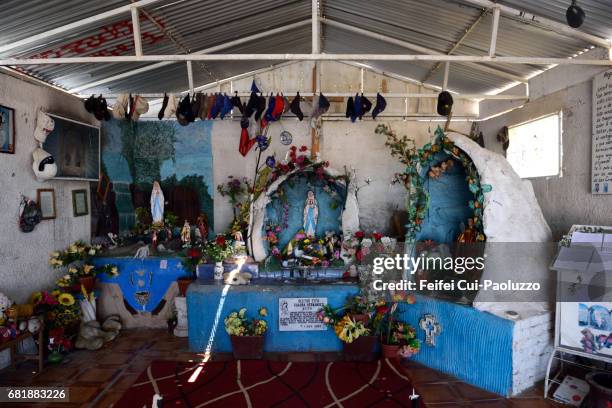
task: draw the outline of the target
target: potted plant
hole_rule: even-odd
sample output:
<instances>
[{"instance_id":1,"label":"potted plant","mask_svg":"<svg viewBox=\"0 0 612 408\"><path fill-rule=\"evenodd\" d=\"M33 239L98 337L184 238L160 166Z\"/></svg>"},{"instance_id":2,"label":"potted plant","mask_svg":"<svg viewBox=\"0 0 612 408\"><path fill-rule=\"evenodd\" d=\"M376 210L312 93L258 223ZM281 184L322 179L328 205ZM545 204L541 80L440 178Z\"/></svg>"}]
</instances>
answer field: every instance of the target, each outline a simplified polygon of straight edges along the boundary
<instances>
[{"instance_id":1,"label":"potted plant","mask_svg":"<svg viewBox=\"0 0 612 408\"><path fill-rule=\"evenodd\" d=\"M411 326L397 318L397 311L399 303L414 303L414 297L401 294L395 294L392 302L380 302L377 304L376 311L372 324L381 341L381 351L384 358L392 358L409 357L417 353L420 349L420 342L416 338L416 330Z\"/></svg>"},{"instance_id":2,"label":"potted plant","mask_svg":"<svg viewBox=\"0 0 612 408\"><path fill-rule=\"evenodd\" d=\"M352 319L358 322L360 322L367 326L370 320L370 317L373 310L373 303L369 301L365 296L360 295L356 295L348 298L346 303L344 307L347 315L351 316Z\"/></svg>"},{"instance_id":3,"label":"potted plant","mask_svg":"<svg viewBox=\"0 0 612 408\"><path fill-rule=\"evenodd\" d=\"M333 309L330 305L325 305L317 314L318 319L327 325L331 326L338 337L344 344L343 347L344 358L348 361L371 361L376 358L375 349L377 342L377 336L372 334L372 330L362 322L354 320L349 314L339 315L338 311L346 308Z\"/></svg>"},{"instance_id":4,"label":"potted plant","mask_svg":"<svg viewBox=\"0 0 612 408\"><path fill-rule=\"evenodd\" d=\"M235 359L260 359L263 357L264 335L267 330L267 322L260 318L255 318L249 319L246 315L247 308L241 308L238 312L234 311L227 316L224 321L225 329L230 336L232 345L233 353ZM263 317L267 317L267 309L263 307L259 309L259 316Z\"/></svg>"},{"instance_id":5,"label":"potted plant","mask_svg":"<svg viewBox=\"0 0 612 408\"><path fill-rule=\"evenodd\" d=\"M373 361L376 357L374 350L376 346L377 340L376 336L371 335L371 330L361 322L353 320L349 315L346 315L334 325L334 330L339 339L344 343L343 348L344 359L347 361Z\"/></svg>"},{"instance_id":6,"label":"potted plant","mask_svg":"<svg viewBox=\"0 0 612 408\"><path fill-rule=\"evenodd\" d=\"M182 259L182 263L183 267L188 273L187 275L177 279L178 289L179 287L179 293L182 297L186 296L187 287L196 279L197 266L202 263L203 257L203 252L201 246L194 246L187 249Z\"/></svg>"},{"instance_id":7,"label":"potted plant","mask_svg":"<svg viewBox=\"0 0 612 408\"><path fill-rule=\"evenodd\" d=\"M49 340L48 348L50 352L47 356L49 363L55 364L59 364L63 359L63 352L67 351L72 347L71 342L64 334L64 329L60 326L49 331Z\"/></svg>"},{"instance_id":8,"label":"potted plant","mask_svg":"<svg viewBox=\"0 0 612 408\"><path fill-rule=\"evenodd\" d=\"M214 276L214 280L222 280L224 271L222 262L227 258L233 254L233 246L230 240L222 235L217 235L216 239L208 242L203 245L203 251L209 260L215 263Z\"/></svg>"}]
</instances>

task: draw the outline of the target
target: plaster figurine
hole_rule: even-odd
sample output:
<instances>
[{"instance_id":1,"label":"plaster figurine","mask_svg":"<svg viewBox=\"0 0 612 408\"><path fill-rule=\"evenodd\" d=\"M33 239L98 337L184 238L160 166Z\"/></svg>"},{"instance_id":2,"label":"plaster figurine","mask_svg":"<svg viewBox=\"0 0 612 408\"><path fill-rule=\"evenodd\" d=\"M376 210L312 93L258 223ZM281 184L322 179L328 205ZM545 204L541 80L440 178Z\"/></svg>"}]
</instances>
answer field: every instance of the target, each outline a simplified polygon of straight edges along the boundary
<instances>
[{"instance_id":1,"label":"plaster figurine","mask_svg":"<svg viewBox=\"0 0 612 408\"><path fill-rule=\"evenodd\" d=\"M198 231L200 235L200 239L203 241L206 241L208 237L209 232L209 228L207 216L204 214L200 214L197 218L196 223L197 227L197 231Z\"/></svg>"},{"instance_id":2,"label":"plaster figurine","mask_svg":"<svg viewBox=\"0 0 612 408\"><path fill-rule=\"evenodd\" d=\"M181 241L185 244L189 244L191 241L191 227L188 221L186 219L185 221L181 231Z\"/></svg>"},{"instance_id":3,"label":"plaster figurine","mask_svg":"<svg viewBox=\"0 0 612 408\"><path fill-rule=\"evenodd\" d=\"M7 311L9 308L13 303L7 296L2 293L0 293L0 325L4 324L7 318Z\"/></svg>"},{"instance_id":4,"label":"plaster figurine","mask_svg":"<svg viewBox=\"0 0 612 408\"><path fill-rule=\"evenodd\" d=\"M162 190L158 181L154 181L151 196L150 202L151 206L151 214L154 225L163 225L164 219L164 196Z\"/></svg>"},{"instance_id":5,"label":"plaster figurine","mask_svg":"<svg viewBox=\"0 0 612 408\"><path fill-rule=\"evenodd\" d=\"M308 237L315 237L316 226L318 219L318 204L314 193L311 189L307 194L307 198L305 202L304 210L303 214L304 226L304 231Z\"/></svg>"},{"instance_id":6,"label":"plaster figurine","mask_svg":"<svg viewBox=\"0 0 612 408\"><path fill-rule=\"evenodd\" d=\"M134 258L141 259L147 258L149 255L149 247L148 245L144 245L140 247L139 247L136 252L134 256Z\"/></svg>"}]
</instances>

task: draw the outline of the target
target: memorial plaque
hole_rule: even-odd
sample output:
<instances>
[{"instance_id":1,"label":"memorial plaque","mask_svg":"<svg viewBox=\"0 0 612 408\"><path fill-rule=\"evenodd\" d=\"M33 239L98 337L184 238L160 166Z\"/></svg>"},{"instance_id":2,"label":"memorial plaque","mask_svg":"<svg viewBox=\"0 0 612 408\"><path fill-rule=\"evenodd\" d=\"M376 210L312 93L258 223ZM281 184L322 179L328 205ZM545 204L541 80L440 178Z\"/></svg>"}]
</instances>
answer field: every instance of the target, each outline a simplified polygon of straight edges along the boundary
<instances>
[{"instance_id":1,"label":"memorial plaque","mask_svg":"<svg viewBox=\"0 0 612 408\"><path fill-rule=\"evenodd\" d=\"M326 325L317 319L317 313L321 308L327 304L327 298L318 298L279 298L279 331L305 331L326 330Z\"/></svg>"}]
</instances>

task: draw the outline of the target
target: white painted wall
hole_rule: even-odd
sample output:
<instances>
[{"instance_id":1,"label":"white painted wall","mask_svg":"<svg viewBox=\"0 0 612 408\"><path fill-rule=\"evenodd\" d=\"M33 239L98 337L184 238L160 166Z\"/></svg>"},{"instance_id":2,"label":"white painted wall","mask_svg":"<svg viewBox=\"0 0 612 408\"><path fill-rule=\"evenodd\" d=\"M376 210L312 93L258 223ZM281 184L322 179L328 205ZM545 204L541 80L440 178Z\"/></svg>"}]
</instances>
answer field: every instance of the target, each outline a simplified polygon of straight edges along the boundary
<instances>
[{"instance_id":1,"label":"white painted wall","mask_svg":"<svg viewBox=\"0 0 612 408\"><path fill-rule=\"evenodd\" d=\"M563 111L563 157L562 161L563 173L562 177L548 177L531 179L537 199L555 239L567 232L572 224L612 225L610 210L612 203L612 195L591 195L590 190L591 152L591 137L592 77L603 68L560 66L547 71L531 80L529 84L533 99L520 108L480 123L480 127L484 134L486 148L503 153L502 145L495 138L501 127L517 124L554 112ZM487 115L507 109L508 105L500 102L491 101L481 104L481 114ZM589 57L597 57L589 53Z\"/></svg>"},{"instance_id":2,"label":"white painted wall","mask_svg":"<svg viewBox=\"0 0 612 408\"><path fill-rule=\"evenodd\" d=\"M0 104L15 109L16 154L0 154L0 291L19 303L25 301L32 292L52 287L59 273L48 267L48 254L52 251L67 245L72 241L79 239L89 240L90 230L90 216L73 217L71 191L75 189L89 189L88 183L75 181L53 181L42 183L36 181L32 169L32 152L37 145L32 136L35 127L36 115L39 109L66 117L92 124L97 124L95 118L86 112L81 101L64 93L48 87L26 82L0 72ZM32 233L22 233L18 226L18 217L20 193L35 200L37 188L54 188L56 193L57 219L41 221Z\"/></svg>"}]
</instances>

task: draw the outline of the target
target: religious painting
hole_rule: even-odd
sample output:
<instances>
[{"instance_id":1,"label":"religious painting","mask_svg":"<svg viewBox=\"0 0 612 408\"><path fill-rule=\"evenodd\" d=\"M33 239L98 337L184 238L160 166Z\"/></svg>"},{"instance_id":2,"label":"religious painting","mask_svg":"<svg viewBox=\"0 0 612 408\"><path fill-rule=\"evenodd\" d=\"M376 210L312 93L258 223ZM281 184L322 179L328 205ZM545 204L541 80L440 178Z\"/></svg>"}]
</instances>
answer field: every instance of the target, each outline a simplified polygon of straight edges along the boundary
<instances>
[{"instance_id":1,"label":"religious painting","mask_svg":"<svg viewBox=\"0 0 612 408\"><path fill-rule=\"evenodd\" d=\"M100 174L100 128L56 115L49 114L53 119L55 123L54 129L48 136L42 148L48 152L55 158L58 170L55 178L64 179L98 181Z\"/></svg>"},{"instance_id":2,"label":"religious painting","mask_svg":"<svg viewBox=\"0 0 612 408\"><path fill-rule=\"evenodd\" d=\"M14 110L11 108L0 106L0 153L4 153L15 154L15 137Z\"/></svg>"},{"instance_id":3,"label":"religious painting","mask_svg":"<svg viewBox=\"0 0 612 408\"><path fill-rule=\"evenodd\" d=\"M55 189L37 189L37 203L41 210L42 215L41 218L43 220L56 219L56 210Z\"/></svg>"},{"instance_id":4,"label":"religious painting","mask_svg":"<svg viewBox=\"0 0 612 408\"><path fill-rule=\"evenodd\" d=\"M72 190L73 213L75 217L83 216L89 213L88 207L87 196L87 190L83 189L78 190Z\"/></svg>"},{"instance_id":5,"label":"religious painting","mask_svg":"<svg viewBox=\"0 0 612 408\"><path fill-rule=\"evenodd\" d=\"M112 207L110 212L117 219L111 224L116 225L115 233L133 231L135 225L160 223L171 224L180 229L186 220L193 226L205 215L209 225L213 225L213 163L211 135L212 122L198 121L183 127L174 121L121 121L113 119L102 124L102 163L103 171L110 181L111 189L108 195L108 205ZM104 235L105 231L97 231L96 235Z\"/></svg>"}]
</instances>

